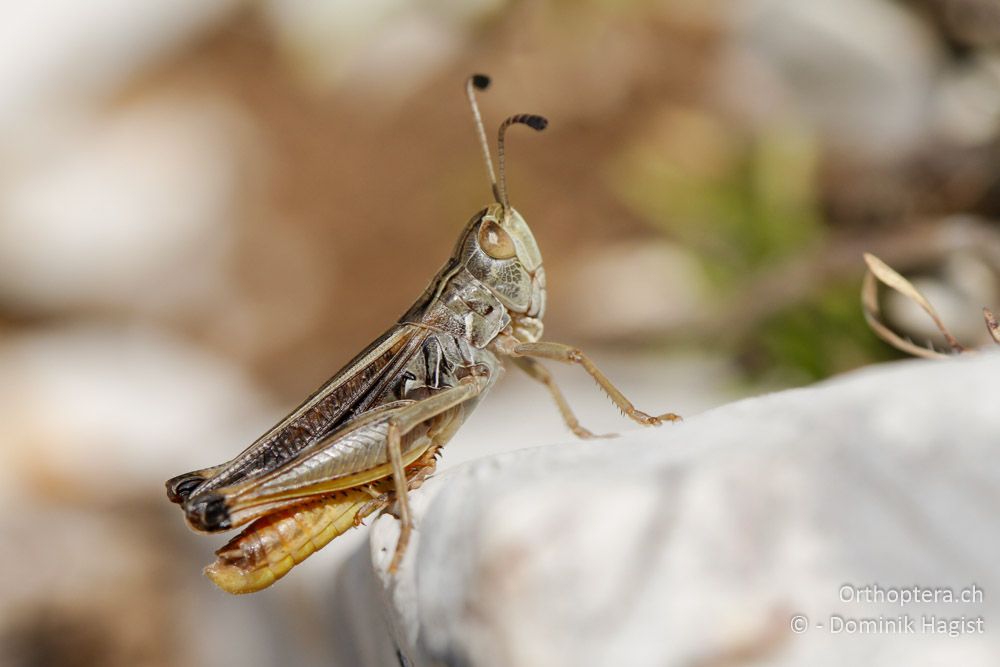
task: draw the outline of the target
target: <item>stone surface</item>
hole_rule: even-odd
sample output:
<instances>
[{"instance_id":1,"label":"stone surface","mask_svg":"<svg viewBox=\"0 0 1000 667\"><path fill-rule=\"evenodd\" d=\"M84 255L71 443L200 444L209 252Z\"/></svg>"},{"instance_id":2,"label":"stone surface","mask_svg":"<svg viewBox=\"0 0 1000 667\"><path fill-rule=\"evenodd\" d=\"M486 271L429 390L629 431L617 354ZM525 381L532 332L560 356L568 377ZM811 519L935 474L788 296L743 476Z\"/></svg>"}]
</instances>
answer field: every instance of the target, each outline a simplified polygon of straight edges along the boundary
<instances>
[{"instance_id":1,"label":"stone surface","mask_svg":"<svg viewBox=\"0 0 1000 667\"><path fill-rule=\"evenodd\" d=\"M659 429L629 431L616 440L550 445L477 460L438 475L412 496L419 528L398 577L384 573L398 534L398 521L386 514L373 523L369 552L359 551L339 576L331 603L351 618L337 624L353 664L544 665L691 665L996 664L1000 654L995 632L1000 546L995 515L1000 495L1000 355L990 352L944 362L912 361L865 369L816 386L743 400ZM956 595L975 584L983 597L974 602L900 604L872 600L912 586L950 588ZM982 620L985 631L953 637L924 631L923 622L931 617ZM880 631L863 634L838 631L833 617L877 619ZM885 620L912 618L914 633L890 632ZM793 615L808 617L809 629L796 635L790 628Z\"/></svg>"}]
</instances>

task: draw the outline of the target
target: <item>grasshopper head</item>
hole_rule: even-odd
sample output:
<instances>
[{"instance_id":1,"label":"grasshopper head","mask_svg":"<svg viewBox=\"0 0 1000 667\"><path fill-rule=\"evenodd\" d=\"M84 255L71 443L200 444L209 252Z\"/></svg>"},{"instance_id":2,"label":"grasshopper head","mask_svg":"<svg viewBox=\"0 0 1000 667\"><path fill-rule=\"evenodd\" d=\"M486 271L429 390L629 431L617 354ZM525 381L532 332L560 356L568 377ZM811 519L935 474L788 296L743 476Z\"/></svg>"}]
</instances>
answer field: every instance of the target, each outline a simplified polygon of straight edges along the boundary
<instances>
[{"instance_id":1,"label":"grasshopper head","mask_svg":"<svg viewBox=\"0 0 1000 667\"><path fill-rule=\"evenodd\" d=\"M544 313L545 297L545 278L540 251L529 227L523 218L515 209L494 202L474 217L464 235L459 252L460 260L473 276L494 293L515 319L518 315L540 319Z\"/></svg>"}]
</instances>

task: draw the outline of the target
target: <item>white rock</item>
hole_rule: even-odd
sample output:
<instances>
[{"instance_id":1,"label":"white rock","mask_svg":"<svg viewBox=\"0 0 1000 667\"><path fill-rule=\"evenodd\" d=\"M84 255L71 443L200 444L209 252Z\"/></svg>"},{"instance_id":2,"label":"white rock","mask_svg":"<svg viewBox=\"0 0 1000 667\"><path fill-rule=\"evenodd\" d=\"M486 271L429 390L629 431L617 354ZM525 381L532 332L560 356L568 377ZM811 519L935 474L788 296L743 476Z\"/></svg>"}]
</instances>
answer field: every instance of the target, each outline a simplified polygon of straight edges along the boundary
<instances>
[{"instance_id":1,"label":"white rock","mask_svg":"<svg viewBox=\"0 0 1000 667\"><path fill-rule=\"evenodd\" d=\"M339 608L350 606L355 623L346 650L356 664L392 664L398 647L412 665L610 665L719 664L825 665L860 664L997 664L1000 648L995 632L954 637L921 632L923 617L985 619L986 629L996 617L1000 547L996 521L1000 468L1000 354L989 353L943 362L915 361L870 368L812 387L743 400L659 429L631 431L618 440L546 446L483 459L439 474L412 496L419 529L396 579L384 573L398 534L398 521L386 514L372 525L370 552L375 571L362 553L342 573L332 603ZM890 588L979 586L982 602L894 604L841 599L844 584ZM915 634L851 634L831 632L830 618L896 618L904 613L914 619ZM795 635L789 624L796 613L809 617L809 630Z\"/></svg>"}]
</instances>

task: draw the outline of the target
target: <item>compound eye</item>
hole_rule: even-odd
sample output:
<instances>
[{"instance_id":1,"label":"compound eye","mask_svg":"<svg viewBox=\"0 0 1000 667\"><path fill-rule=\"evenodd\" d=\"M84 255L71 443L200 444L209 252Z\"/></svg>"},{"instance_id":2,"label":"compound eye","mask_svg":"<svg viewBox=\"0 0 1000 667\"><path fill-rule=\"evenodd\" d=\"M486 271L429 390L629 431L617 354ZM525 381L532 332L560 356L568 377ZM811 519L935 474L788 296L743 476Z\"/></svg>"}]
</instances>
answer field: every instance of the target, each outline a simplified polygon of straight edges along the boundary
<instances>
[{"instance_id":1,"label":"compound eye","mask_svg":"<svg viewBox=\"0 0 1000 667\"><path fill-rule=\"evenodd\" d=\"M513 241L509 234L495 221L490 219L484 219L480 227L478 238L479 245L487 255L495 259L509 259L516 256L516 249Z\"/></svg>"}]
</instances>

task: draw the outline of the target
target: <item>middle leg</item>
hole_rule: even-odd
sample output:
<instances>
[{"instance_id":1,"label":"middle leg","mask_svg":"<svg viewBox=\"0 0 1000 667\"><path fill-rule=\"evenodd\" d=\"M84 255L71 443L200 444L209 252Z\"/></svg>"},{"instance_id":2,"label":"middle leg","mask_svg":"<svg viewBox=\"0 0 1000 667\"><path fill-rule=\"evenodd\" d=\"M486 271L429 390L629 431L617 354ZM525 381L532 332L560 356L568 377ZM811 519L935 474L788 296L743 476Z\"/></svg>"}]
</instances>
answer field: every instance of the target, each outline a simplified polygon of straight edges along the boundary
<instances>
[{"instance_id":1,"label":"middle leg","mask_svg":"<svg viewBox=\"0 0 1000 667\"><path fill-rule=\"evenodd\" d=\"M512 359L518 367L535 380L545 385L556 404L559 411L567 427L578 437L582 439L605 438L615 437L615 434L605 434L599 435L595 434L581 425L555 381L551 374L540 362L528 357L513 357Z\"/></svg>"},{"instance_id":2,"label":"middle leg","mask_svg":"<svg viewBox=\"0 0 1000 667\"><path fill-rule=\"evenodd\" d=\"M523 357L535 357L579 365L594 379L625 416L642 425L658 425L665 421L678 421L682 419L679 415L670 412L657 416L648 414L637 409L632 403L580 349L565 344L548 342L518 343L506 344L500 351L514 358Z\"/></svg>"}]
</instances>

